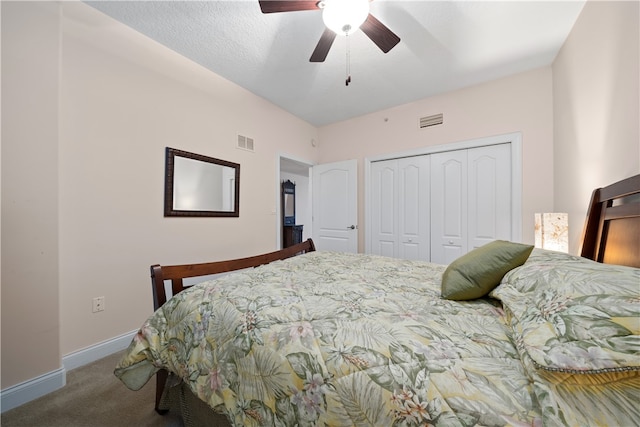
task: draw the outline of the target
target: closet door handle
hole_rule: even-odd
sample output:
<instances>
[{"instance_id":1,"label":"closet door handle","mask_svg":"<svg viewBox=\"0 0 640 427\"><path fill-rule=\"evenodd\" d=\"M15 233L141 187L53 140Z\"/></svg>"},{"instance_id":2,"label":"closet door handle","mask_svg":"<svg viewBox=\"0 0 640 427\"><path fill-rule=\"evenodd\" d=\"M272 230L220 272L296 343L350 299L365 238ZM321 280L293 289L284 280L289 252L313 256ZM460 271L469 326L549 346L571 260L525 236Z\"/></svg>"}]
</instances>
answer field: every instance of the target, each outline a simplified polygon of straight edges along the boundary
<instances>
[{"instance_id":1,"label":"closet door handle","mask_svg":"<svg viewBox=\"0 0 640 427\"><path fill-rule=\"evenodd\" d=\"M354 225L350 225L352 226L347 227L347 229L351 229L352 230L356 229L356 226Z\"/></svg>"}]
</instances>

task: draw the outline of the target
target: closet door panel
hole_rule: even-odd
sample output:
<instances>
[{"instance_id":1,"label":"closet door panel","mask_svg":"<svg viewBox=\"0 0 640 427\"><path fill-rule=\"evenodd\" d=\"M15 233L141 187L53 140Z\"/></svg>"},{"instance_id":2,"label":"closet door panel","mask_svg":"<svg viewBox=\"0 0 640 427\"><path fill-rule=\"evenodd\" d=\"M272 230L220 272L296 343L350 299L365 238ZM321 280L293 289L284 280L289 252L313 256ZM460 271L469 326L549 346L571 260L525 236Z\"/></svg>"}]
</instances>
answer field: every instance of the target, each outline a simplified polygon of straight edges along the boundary
<instances>
[{"instance_id":1,"label":"closet door panel","mask_svg":"<svg viewBox=\"0 0 640 427\"><path fill-rule=\"evenodd\" d=\"M442 264L448 264L473 249L497 239L512 240L512 156L510 143L506 143L375 162L371 162L371 242L371 253L406 259L425 260Z\"/></svg>"},{"instance_id":2,"label":"closet door panel","mask_svg":"<svg viewBox=\"0 0 640 427\"><path fill-rule=\"evenodd\" d=\"M429 202L430 193L429 182L429 156L418 156L399 159L398 163L399 185L398 189L399 197L399 210L398 214L399 224L399 257L405 259L430 260L430 254L429 229L430 225Z\"/></svg>"},{"instance_id":3,"label":"closet door panel","mask_svg":"<svg viewBox=\"0 0 640 427\"><path fill-rule=\"evenodd\" d=\"M371 164L372 189L371 195L372 199L371 204L371 219L372 241L371 252L375 254L393 257L397 256L398 238L398 200L397 193L398 179L397 160L391 160L387 161L377 162Z\"/></svg>"},{"instance_id":4,"label":"closet door panel","mask_svg":"<svg viewBox=\"0 0 640 427\"><path fill-rule=\"evenodd\" d=\"M469 226L468 251L498 239L511 240L511 187L510 144L497 145L477 148L468 150L469 176L468 186L469 200Z\"/></svg>"},{"instance_id":5,"label":"closet door panel","mask_svg":"<svg viewBox=\"0 0 640 427\"><path fill-rule=\"evenodd\" d=\"M431 261L436 263L447 264L467 252L467 205L468 191L467 152L463 150L431 154Z\"/></svg>"}]
</instances>

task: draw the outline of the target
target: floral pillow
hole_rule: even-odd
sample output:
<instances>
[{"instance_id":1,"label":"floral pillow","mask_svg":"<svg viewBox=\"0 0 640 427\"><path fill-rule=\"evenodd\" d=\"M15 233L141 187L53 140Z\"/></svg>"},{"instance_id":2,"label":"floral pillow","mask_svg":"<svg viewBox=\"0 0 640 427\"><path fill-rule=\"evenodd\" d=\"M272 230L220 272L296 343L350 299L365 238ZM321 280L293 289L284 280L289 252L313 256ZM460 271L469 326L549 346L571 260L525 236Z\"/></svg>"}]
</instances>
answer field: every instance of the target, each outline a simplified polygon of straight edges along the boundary
<instances>
[{"instance_id":1,"label":"floral pillow","mask_svg":"<svg viewBox=\"0 0 640 427\"><path fill-rule=\"evenodd\" d=\"M586 373L633 370L640 370L640 269L602 264L587 259L556 252L535 249L525 264L507 273L500 284L490 295L501 300L509 317L519 349L527 353L538 367L554 371Z\"/></svg>"}]
</instances>

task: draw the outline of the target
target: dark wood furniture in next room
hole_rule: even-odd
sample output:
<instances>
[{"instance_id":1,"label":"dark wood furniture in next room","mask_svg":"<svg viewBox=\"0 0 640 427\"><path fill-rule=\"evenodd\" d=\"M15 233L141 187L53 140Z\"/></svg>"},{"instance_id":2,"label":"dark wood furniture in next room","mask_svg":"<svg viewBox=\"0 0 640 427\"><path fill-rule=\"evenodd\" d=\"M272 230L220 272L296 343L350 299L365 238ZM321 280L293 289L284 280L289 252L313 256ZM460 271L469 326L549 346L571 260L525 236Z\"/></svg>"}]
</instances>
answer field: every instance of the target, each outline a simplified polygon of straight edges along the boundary
<instances>
[{"instance_id":1,"label":"dark wood furniture in next room","mask_svg":"<svg viewBox=\"0 0 640 427\"><path fill-rule=\"evenodd\" d=\"M296 224L296 204L295 183L289 180L282 182L282 220L283 232L282 247L285 248L301 243L303 234L303 225Z\"/></svg>"}]
</instances>

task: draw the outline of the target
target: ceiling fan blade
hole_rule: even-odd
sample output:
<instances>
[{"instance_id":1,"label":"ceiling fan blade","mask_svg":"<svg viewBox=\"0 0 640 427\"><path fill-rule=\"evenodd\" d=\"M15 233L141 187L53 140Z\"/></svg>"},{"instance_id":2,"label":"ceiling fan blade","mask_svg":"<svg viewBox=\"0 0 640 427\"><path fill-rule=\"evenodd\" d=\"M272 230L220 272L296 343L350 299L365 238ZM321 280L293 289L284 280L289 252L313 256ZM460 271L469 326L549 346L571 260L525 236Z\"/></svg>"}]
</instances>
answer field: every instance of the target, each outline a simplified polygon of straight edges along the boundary
<instances>
[{"instance_id":1,"label":"ceiling fan blade","mask_svg":"<svg viewBox=\"0 0 640 427\"><path fill-rule=\"evenodd\" d=\"M386 53L391 50L394 46L400 42L400 38L387 27L372 15L370 13L367 18L360 28L384 53Z\"/></svg>"},{"instance_id":2,"label":"ceiling fan blade","mask_svg":"<svg viewBox=\"0 0 640 427\"><path fill-rule=\"evenodd\" d=\"M273 13L286 12L310 10L314 10L319 9L318 4L318 0L259 0L259 2L262 13Z\"/></svg>"},{"instance_id":3,"label":"ceiling fan blade","mask_svg":"<svg viewBox=\"0 0 640 427\"><path fill-rule=\"evenodd\" d=\"M310 58L310 62L324 62L336 36L336 33L326 27L317 45Z\"/></svg>"}]
</instances>

